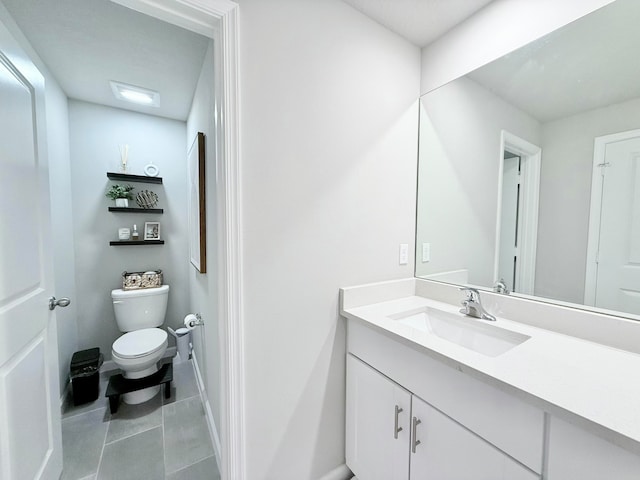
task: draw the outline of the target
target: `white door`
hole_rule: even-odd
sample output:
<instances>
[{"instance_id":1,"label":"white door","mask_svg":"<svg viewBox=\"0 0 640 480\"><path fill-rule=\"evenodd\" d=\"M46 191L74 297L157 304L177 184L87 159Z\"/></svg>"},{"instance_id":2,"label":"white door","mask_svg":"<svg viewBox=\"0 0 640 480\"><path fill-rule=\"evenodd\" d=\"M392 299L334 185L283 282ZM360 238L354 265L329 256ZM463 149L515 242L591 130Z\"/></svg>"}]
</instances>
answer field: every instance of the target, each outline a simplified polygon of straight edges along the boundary
<instances>
[{"instance_id":1,"label":"white door","mask_svg":"<svg viewBox=\"0 0 640 480\"><path fill-rule=\"evenodd\" d=\"M540 480L540 477L515 461L505 454L470 431L415 396L412 399L412 424L410 480Z\"/></svg>"},{"instance_id":2,"label":"white door","mask_svg":"<svg viewBox=\"0 0 640 480\"><path fill-rule=\"evenodd\" d=\"M595 306L608 309L619 310L640 315L640 136L606 144L604 164L600 167L602 178L602 188L598 253L596 258L597 272L595 299Z\"/></svg>"},{"instance_id":3,"label":"white door","mask_svg":"<svg viewBox=\"0 0 640 480\"><path fill-rule=\"evenodd\" d=\"M57 344L54 313L48 309L48 300L53 291L48 180L46 157L46 134L44 124L44 80L3 24L0 22L0 193L0 327L0 478L6 480L59 479L62 469L61 436L59 402Z\"/></svg>"},{"instance_id":4,"label":"white door","mask_svg":"<svg viewBox=\"0 0 640 480\"><path fill-rule=\"evenodd\" d=\"M348 466L359 480L407 480L409 475L409 438L410 394L395 383L352 355L347 355L346 461Z\"/></svg>"}]
</instances>

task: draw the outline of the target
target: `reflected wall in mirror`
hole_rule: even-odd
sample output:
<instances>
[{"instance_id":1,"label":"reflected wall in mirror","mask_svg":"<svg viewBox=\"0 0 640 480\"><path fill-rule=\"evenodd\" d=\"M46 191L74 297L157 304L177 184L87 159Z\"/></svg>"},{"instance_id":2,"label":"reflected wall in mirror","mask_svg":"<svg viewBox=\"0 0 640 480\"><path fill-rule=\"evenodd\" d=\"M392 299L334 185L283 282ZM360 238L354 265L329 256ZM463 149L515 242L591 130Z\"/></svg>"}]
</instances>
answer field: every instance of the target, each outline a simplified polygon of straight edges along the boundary
<instances>
[{"instance_id":1,"label":"reflected wall in mirror","mask_svg":"<svg viewBox=\"0 0 640 480\"><path fill-rule=\"evenodd\" d=\"M637 58L640 47L640 1L619 0L587 16L432 92L421 97L416 254L416 273L418 277L490 288L500 279L513 291L543 298L640 315L640 63Z\"/></svg>"}]
</instances>

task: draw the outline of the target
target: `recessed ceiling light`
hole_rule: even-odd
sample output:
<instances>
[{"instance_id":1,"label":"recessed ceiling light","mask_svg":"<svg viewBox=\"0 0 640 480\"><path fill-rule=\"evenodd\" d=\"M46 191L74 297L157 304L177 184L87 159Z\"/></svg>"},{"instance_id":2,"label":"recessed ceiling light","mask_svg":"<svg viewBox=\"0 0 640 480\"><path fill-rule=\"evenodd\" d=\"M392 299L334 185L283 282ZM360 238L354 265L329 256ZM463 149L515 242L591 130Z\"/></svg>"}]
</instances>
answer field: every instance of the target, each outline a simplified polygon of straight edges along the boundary
<instances>
[{"instance_id":1,"label":"recessed ceiling light","mask_svg":"<svg viewBox=\"0 0 640 480\"><path fill-rule=\"evenodd\" d=\"M147 106L160 107L160 96L158 92L140 87L135 86L116 81L110 81L110 84L115 97L120 100Z\"/></svg>"}]
</instances>

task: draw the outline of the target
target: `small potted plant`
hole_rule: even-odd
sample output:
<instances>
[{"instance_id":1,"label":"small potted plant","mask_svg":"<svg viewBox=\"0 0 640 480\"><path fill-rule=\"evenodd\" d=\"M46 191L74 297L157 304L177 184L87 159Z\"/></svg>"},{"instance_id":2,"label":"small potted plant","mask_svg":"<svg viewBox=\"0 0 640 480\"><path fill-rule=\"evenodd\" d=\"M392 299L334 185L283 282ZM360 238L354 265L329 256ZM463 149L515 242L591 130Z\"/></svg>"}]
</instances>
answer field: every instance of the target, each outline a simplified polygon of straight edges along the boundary
<instances>
[{"instance_id":1,"label":"small potted plant","mask_svg":"<svg viewBox=\"0 0 640 480\"><path fill-rule=\"evenodd\" d=\"M130 185L123 185L115 184L107 191L106 196L114 200L115 200L116 207L128 207L128 200L133 198L131 191L135 188Z\"/></svg>"}]
</instances>

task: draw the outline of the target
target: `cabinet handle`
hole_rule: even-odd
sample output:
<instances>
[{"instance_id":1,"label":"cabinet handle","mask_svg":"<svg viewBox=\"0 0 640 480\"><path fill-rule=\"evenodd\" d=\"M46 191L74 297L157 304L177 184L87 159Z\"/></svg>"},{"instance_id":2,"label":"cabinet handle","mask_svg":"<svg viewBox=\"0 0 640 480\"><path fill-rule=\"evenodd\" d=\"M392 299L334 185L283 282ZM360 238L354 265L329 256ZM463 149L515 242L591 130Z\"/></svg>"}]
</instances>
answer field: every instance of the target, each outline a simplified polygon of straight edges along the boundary
<instances>
[{"instance_id":1,"label":"cabinet handle","mask_svg":"<svg viewBox=\"0 0 640 480\"><path fill-rule=\"evenodd\" d=\"M399 414L404 410L397 405L395 407L395 415L394 434L394 438L398 440L398 433L403 430L403 428L399 426Z\"/></svg>"},{"instance_id":2,"label":"cabinet handle","mask_svg":"<svg viewBox=\"0 0 640 480\"><path fill-rule=\"evenodd\" d=\"M417 417L413 417L412 422L413 439L412 444L412 453L416 454L416 448L420 443L421 445L421 441L417 439L417 426L422 423Z\"/></svg>"}]
</instances>

